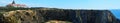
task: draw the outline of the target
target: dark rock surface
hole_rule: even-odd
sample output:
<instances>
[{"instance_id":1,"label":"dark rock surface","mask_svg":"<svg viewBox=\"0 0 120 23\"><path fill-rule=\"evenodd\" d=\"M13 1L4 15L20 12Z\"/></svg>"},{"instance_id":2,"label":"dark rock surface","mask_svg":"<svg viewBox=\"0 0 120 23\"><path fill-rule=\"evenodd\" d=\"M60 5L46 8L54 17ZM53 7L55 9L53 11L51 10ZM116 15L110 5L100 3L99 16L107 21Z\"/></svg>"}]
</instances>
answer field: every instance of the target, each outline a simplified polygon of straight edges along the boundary
<instances>
[{"instance_id":1,"label":"dark rock surface","mask_svg":"<svg viewBox=\"0 0 120 23\"><path fill-rule=\"evenodd\" d=\"M39 9L35 10L23 10L15 11L17 10L13 11L10 11L3 13L0 14L0 22L3 23L45 23L51 20L64 21L66 21L74 23L120 23L120 20L116 18L115 17L109 10L67 10L59 9L61 10L57 9L58 10L54 9L56 10L52 9L53 10L45 9ZM7 17L7 15L8 15L8 16ZM14 18L14 19L13 20L13 18Z\"/></svg>"}]
</instances>

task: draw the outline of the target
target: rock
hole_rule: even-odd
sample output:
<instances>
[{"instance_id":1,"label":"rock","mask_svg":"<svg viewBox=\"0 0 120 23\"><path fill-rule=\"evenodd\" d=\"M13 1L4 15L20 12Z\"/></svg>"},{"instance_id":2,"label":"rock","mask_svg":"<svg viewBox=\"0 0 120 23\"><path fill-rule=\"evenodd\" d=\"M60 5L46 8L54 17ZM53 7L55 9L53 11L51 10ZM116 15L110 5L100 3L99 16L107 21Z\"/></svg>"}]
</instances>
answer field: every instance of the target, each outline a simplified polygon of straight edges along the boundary
<instances>
[{"instance_id":1,"label":"rock","mask_svg":"<svg viewBox=\"0 0 120 23\"><path fill-rule=\"evenodd\" d=\"M59 23L63 22L64 23L120 23L119 21L120 21L119 19L115 18L115 16L108 10L72 10L58 9L42 9L44 10L40 9L36 9L34 10L17 10L5 12L1 13L0 16L1 20L0 18L1 23L49 23L54 22Z\"/></svg>"},{"instance_id":2,"label":"rock","mask_svg":"<svg viewBox=\"0 0 120 23\"><path fill-rule=\"evenodd\" d=\"M6 22L11 23L35 23L38 22L34 20L38 20L35 15L35 14L36 13L31 10L18 10L20 11L16 10L18 11L13 11L7 12L4 14L3 14L6 21ZM33 18L34 18L34 19L33 20Z\"/></svg>"}]
</instances>

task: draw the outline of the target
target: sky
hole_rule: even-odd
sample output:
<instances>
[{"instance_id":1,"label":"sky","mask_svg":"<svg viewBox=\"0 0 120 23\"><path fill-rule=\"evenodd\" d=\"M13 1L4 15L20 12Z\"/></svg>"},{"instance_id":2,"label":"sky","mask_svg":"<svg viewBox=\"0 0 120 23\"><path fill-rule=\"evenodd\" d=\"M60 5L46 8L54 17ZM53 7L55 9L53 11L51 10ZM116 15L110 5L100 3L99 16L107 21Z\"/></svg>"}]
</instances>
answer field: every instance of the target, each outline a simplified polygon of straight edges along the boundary
<instances>
[{"instance_id":1,"label":"sky","mask_svg":"<svg viewBox=\"0 0 120 23\"><path fill-rule=\"evenodd\" d=\"M118 18L120 18L120 13L119 15L120 11L120 0L16 0L14 1L18 4L25 4L30 7L43 7L56 8L69 9L98 9L102 10L105 9L109 10ZM11 3L13 1L11 0L0 0L0 6L4 6ZM114 10L113 11L113 9L114 9Z\"/></svg>"}]
</instances>

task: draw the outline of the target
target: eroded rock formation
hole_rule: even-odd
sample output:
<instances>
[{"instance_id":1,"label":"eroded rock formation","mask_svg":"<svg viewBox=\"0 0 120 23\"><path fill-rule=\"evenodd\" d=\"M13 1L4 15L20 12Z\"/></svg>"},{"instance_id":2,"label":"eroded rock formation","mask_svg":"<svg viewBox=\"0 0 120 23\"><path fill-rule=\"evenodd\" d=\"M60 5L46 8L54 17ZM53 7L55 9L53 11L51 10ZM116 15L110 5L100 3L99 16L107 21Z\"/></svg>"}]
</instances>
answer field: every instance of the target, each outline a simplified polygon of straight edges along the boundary
<instances>
[{"instance_id":1,"label":"eroded rock formation","mask_svg":"<svg viewBox=\"0 0 120 23\"><path fill-rule=\"evenodd\" d=\"M60 10L56 9L58 10L52 9L53 10L47 9L38 9L34 10L17 10L5 12L2 12L2 14L0 14L1 18L0 16L1 20L0 18L1 22L2 23L52 23L50 22L57 23L119 23L120 21L120 20L114 17L114 16L110 11L106 10L61 10L63 9Z\"/></svg>"},{"instance_id":2,"label":"eroded rock formation","mask_svg":"<svg viewBox=\"0 0 120 23\"><path fill-rule=\"evenodd\" d=\"M3 14L5 22L12 23L37 23L38 18L36 14L37 13L31 10L18 10L16 11L12 11L6 12Z\"/></svg>"}]
</instances>

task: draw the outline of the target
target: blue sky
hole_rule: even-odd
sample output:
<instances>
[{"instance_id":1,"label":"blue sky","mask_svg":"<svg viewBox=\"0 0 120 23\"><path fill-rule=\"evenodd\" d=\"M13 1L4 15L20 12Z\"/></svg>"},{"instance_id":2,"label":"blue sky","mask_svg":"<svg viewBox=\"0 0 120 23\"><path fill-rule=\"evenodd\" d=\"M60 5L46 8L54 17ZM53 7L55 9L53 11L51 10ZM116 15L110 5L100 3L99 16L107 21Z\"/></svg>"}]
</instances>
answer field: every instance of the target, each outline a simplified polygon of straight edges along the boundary
<instances>
[{"instance_id":1,"label":"blue sky","mask_svg":"<svg viewBox=\"0 0 120 23\"><path fill-rule=\"evenodd\" d=\"M18 4L25 4L30 7L46 7L53 8L57 8L70 9L101 9L99 10L104 9L110 10L112 11L117 18L120 18L120 13L119 15L120 11L120 0L16 0L14 1ZM0 6L4 6L11 3L13 1L11 0L0 0ZM115 10L111 10L112 9L117 9L117 11ZM118 12L119 12L119 13L118 14Z\"/></svg>"},{"instance_id":2,"label":"blue sky","mask_svg":"<svg viewBox=\"0 0 120 23\"><path fill-rule=\"evenodd\" d=\"M120 4L119 6L120 2L119 4L120 0L15 0L17 4L25 4L29 6L30 7L51 7L58 8L71 9L120 9ZM0 6L8 4L12 2L12 0L0 0Z\"/></svg>"}]
</instances>

